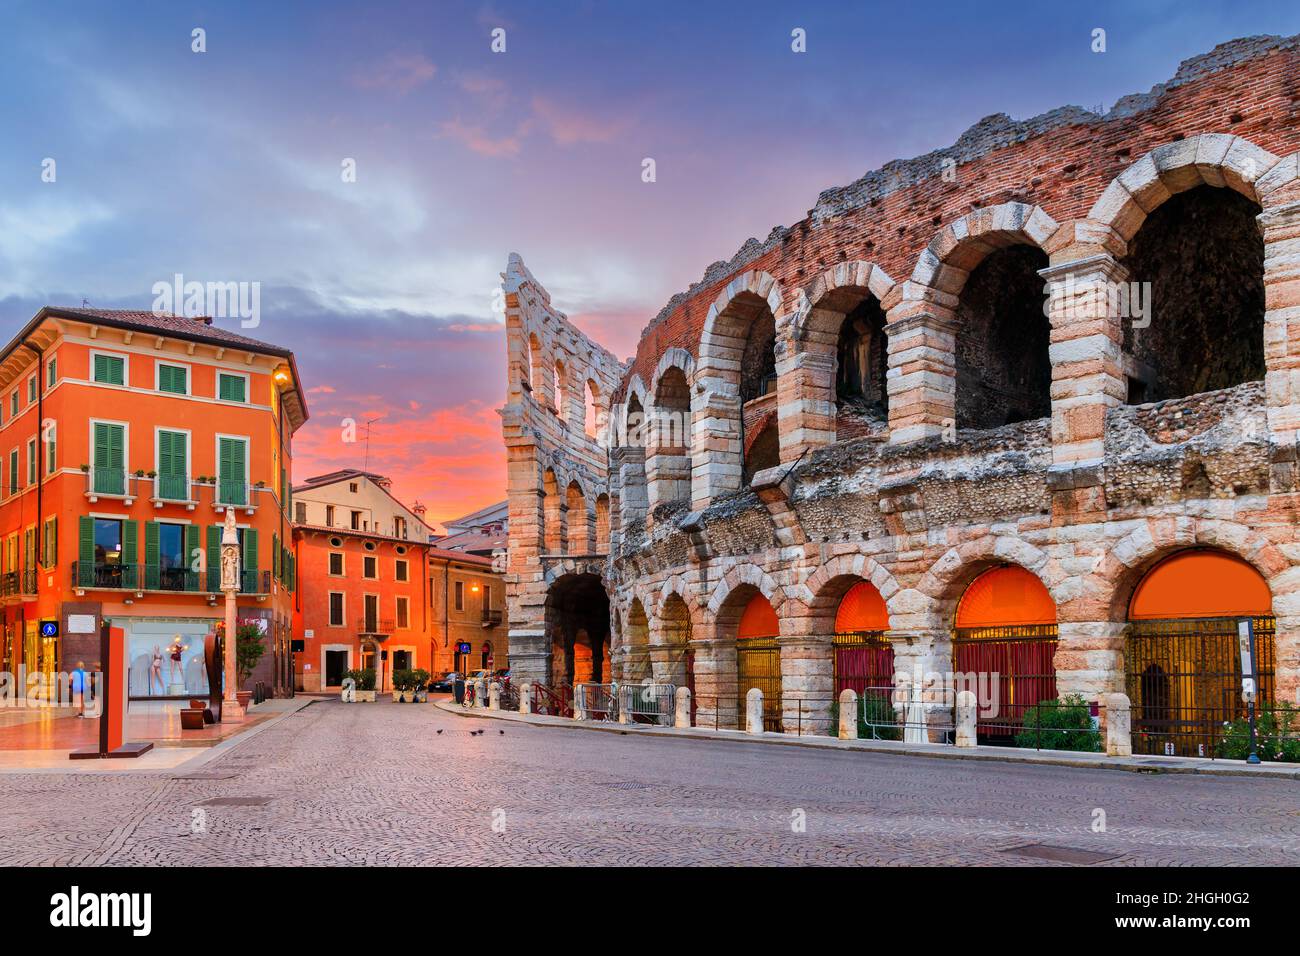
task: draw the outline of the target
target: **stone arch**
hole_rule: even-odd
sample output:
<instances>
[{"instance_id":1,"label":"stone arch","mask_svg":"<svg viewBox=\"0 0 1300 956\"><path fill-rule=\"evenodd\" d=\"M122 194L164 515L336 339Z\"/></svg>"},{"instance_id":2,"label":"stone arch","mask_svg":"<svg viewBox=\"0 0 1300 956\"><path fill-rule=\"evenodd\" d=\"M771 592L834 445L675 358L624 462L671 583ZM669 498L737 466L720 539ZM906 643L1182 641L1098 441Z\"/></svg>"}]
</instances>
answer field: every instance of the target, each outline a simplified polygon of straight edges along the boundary
<instances>
[{"instance_id":1,"label":"stone arch","mask_svg":"<svg viewBox=\"0 0 1300 956\"><path fill-rule=\"evenodd\" d=\"M645 444L647 459L647 488L650 507L665 502L690 501L692 489L692 383L694 375L694 359L682 348L670 348L662 358L653 376L649 392L650 405L647 410L650 426Z\"/></svg>"},{"instance_id":2,"label":"stone arch","mask_svg":"<svg viewBox=\"0 0 1300 956\"><path fill-rule=\"evenodd\" d=\"M567 548L567 535L565 527L565 513L567 506L561 496L561 478L554 466L548 464L544 467L542 475L543 545L544 551L554 554L564 552Z\"/></svg>"},{"instance_id":3,"label":"stone arch","mask_svg":"<svg viewBox=\"0 0 1300 956\"><path fill-rule=\"evenodd\" d=\"M1039 578L1047 588L1059 607L1062 602L1061 583L1050 580L1045 573L1049 565L1048 553L1023 540L1007 535L994 535L974 540L950 549L932 563L919 580L915 589L929 600L928 614L931 626L945 629L951 626L956 605L966 587L983 571L1000 564L1018 565ZM887 600L892 618L895 603L902 597L900 592Z\"/></svg>"},{"instance_id":4,"label":"stone arch","mask_svg":"<svg viewBox=\"0 0 1300 956\"><path fill-rule=\"evenodd\" d=\"M610 547L611 521L611 513L610 496L606 491L600 490L596 496L595 503L595 544L597 552L606 553Z\"/></svg>"},{"instance_id":5,"label":"stone arch","mask_svg":"<svg viewBox=\"0 0 1300 956\"><path fill-rule=\"evenodd\" d=\"M1279 158L1243 138L1229 134L1207 133L1193 136L1155 148L1133 163L1108 184L1088 213L1088 220L1111 230L1126 242L1134 237L1149 214L1173 195L1203 184L1231 188L1262 206L1267 205L1257 187L1257 182L1279 162Z\"/></svg>"},{"instance_id":6,"label":"stone arch","mask_svg":"<svg viewBox=\"0 0 1300 956\"><path fill-rule=\"evenodd\" d=\"M615 442L620 446L642 447L643 440L644 421L648 392L639 374L634 374L628 383L621 408L620 434Z\"/></svg>"},{"instance_id":7,"label":"stone arch","mask_svg":"<svg viewBox=\"0 0 1300 956\"><path fill-rule=\"evenodd\" d=\"M797 590L793 596L801 602L803 615L810 625L820 633L831 633L825 625L827 617L833 622L839 601L851 586L858 581L869 581L887 603L900 591L900 586L892 574L869 555L840 555L821 565Z\"/></svg>"},{"instance_id":8,"label":"stone arch","mask_svg":"<svg viewBox=\"0 0 1300 956\"><path fill-rule=\"evenodd\" d=\"M910 278L910 282L941 295L935 297L939 303L952 306L973 270L993 252L1016 245L1029 245L1042 249L1060 225L1039 206L1016 202L1008 202L990 207L977 209L943 227L922 252Z\"/></svg>"},{"instance_id":9,"label":"stone arch","mask_svg":"<svg viewBox=\"0 0 1300 956\"><path fill-rule=\"evenodd\" d=\"M694 358L689 351L679 347L673 347L666 350L659 362L653 375L648 393L652 395L657 393L661 377L670 369L675 368L680 369L685 377L688 384L693 384L696 364Z\"/></svg>"},{"instance_id":10,"label":"stone arch","mask_svg":"<svg viewBox=\"0 0 1300 956\"><path fill-rule=\"evenodd\" d=\"M588 516L587 495L577 478L570 480L565 488L565 503L567 507L568 541L568 550L573 553L584 554L592 550L590 540L591 523Z\"/></svg>"},{"instance_id":11,"label":"stone arch","mask_svg":"<svg viewBox=\"0 0 1300 956\"><path fill-rule=\"evenodd\" d=\"M720 613L724 607L736 603L731 599L737 591L744 588L751 588L766 597L780 618L782 611L782 607L786 599L784 591L776 584L775 580L757 565L746 563L734 567L725 574L715 587L707 605L707 614L715 628Z\"/></svg>"},{"instance_id":12,"label":"stone arch","mask_svg":"<svg viewBox=\"0 0 1300 956\"><path fill-rule=\"evenodd\" d=\"M625 638L622 657L622 680L637 682L651 676L650 633L650 624L645 607L639 598L633 597L629 604L624 626Z\"/></svg>"}]
</instances>

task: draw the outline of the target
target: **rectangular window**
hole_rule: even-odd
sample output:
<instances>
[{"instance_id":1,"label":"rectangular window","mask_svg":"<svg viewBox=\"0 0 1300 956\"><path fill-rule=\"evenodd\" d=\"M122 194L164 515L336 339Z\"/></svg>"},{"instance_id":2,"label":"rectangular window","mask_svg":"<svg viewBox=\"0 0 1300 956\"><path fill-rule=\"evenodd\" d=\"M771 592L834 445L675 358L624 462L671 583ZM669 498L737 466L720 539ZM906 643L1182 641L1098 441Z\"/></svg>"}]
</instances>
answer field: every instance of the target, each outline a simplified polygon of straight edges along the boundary
<instances>
[{"instance_id":1,"label":"rectangular window","mask_svg":"<svg viewBox=\"0 0 1300 956\"><path fill-rule=\"evenodd\" d=\"M246 379L242 376L229 373L218 372L218 398L223 401L238 402L242 403L247 401L246 394Z\"/></svg>"},{"instance_id":2,"label":"rectangular window","mask_svg":"<svg viewBox=\"0 0 1300 956\"><path fill-rule=\"evenodd\" d=\"M326 517L325 522L326 526L333 527L334 523L335 510L333 505L327 505L325 513Z\"/></svg>"},{"instance_id":3,"label":"rectangular window","mask_svg":"<svg viewBox=\"0 0 1300 956\"><path fill-rule=\"evenodd\" d=\"M340 592L330 592L329 597L329 626L334 627L344 627L344 595Z\"/></svg>"},{"instance_id":4,"label":"rectangular window","mask_svg":"<svg viewBox=\"0 0 1300 956\"><path fill-rule=\"evenodd\" d=\"M19 450L15 448L10 452L9 473L9 493L12 494L20 490L19 480L20 476L19 471Z\"/></svg>"},{"instance_id":5,"label":"rectangular window","mask_svg":"<svg viewBox=\"0 0 1300 956\"><path fill-rule=\"evenodd\" d=\"M187 381L188 369L183 366L171 365L159 362L158 367L158 376L157 389L161 391L184 395L188 393Z\"/></svg>"},{"instance_id":6,"label":"rectangular window","mask_svg":"<svg viewBox=\"0 0 1300 956\"><path fill-rule=\"evenodd\" d=\"M404 596L398 596L396 599L396 627L400 629L405 629L409 627L409 598Z\"/></svg>"},{"instance_id":7,"label":"rectangular window","mask_svg":"<svg viewBox=\"0 0 1300 956\"><path fill-rule=\"evenodd\" d=\"M483 608L488 611L492 606L491 600L492 594L492 589L491 585L484 585L483 590Z\"/></svg>"},{"instance_id":8,"label":"rectangular window","mask_svg":"<svg viewBox=\"0 0 1300 956\"><path fill-rule=\"evenodd\" d=\"M160 523L158 527L158 551L159 588L166 590L185 590L185 574L188 564L186 557L184 542L185 526L180 524Z\"/></svg>"},{"instance_id":9,"label":"rectangular window","mask_svg":"<svg viewBox=\"0 0 1300 956\"><path fill-rule=\"evenodd\" d=\"M58 540L58 534L57 530L58 524L57 515L46 519L43 525L42 536L42 563L46 568L57 566Z\"/></svg>"},{"instance_id":10,"label":"rectangular window","mask_svg":"<svg viewBox=\"0 0 1300 956\"><path fill-rule=\"evenodd\" d=\"M56 428L51 428L49 432L49 436L46 443L46 453L47 457L46 466L46 470L47 474L53 474L56 470L57 455L56 442Z\"/></svg>"},{"instance_id":11,"label":"rectangular window","mask_svg":"<svg viewBox=\"0 0 1300 956\"><path fill-rule=\"evenodd\" d=\"M11 394L10 409L11 418L18 415L20 408L20 393L16 390Z\"/></svg>"},{"instance_id":12,"label":"rectangular window","mask_svg":"<svg viewBox=\"0 0 1300 956\"><path fill-rule=\"evenodd\" d=\"M29 378L27 383L28 387L28 403L33 404L37 401L38 381L36 374Z\"/></svg>"},{"instance_id":13,"label":"rectangular window","mask_svg":"<svg viewBox=\"0 0 1300 956\"><path fill-rule=\"evenodd\" d=\"M329 575L333 576L344 576L344 554L337 552L330 552L328 558Z\"/></svg>"},{"instance_id":14,"label":"rectangular window","mask_svg":"<svg viewBox=\"0 0 1300 956\"><path fill-rule=\"evenodd\" d=\"M188 434L181 432L161 430L158 433L158 492L158 497L166 500L183 501L188 500Z\"/></svg>"},{"instance_id":15,"label":"rectangular window","mask_svg":"<svg viewBox=\"0 0 1300 956\"><path fill-rule=\"evenodd\" d=\"M37 480L38 459L37 454L37 442L36 438L31 438L27 444L27 485L34 485Z\"/></svg>"},{"instance_id":16,"label":"rectangular window","mask_svg":"<svg viewBox=\"0 0 1300 956\"><path fill-rule=\"evenodd\" d=\"M96 422L93 426L93 437L94 441L92 467L92 488L96 493L123 495L125 491L124 426L119 424Z\"/></svg>"},{"instance_id":17,"label":"rectangular window","mask_svg":"<svg viewBox=\"0 0 1300 956\"><path fill-rule=\"evenodd\" d=\"M395 563L395 581L404 582L409 580L408 571L408 561L399 559Z\"/></svg>"},{"instance_id":18,"label":"rectangular window","mask_svg":"<svg viewBox=\"0 0 1300 956\"><path fill-rule=\"evenodd\" d=\"M363 576L368 579L377 579L377 558L374 556L364 556Z\"/></svg>"},{"instance_id":19,"label":"rectangular window","mask_svg":"<svg viewBox=\"0 0 1300 956\"><path fill-rule=\"evenodd\" d=\"M221 503L241 506L247 504L248 497L247 484L247 440L242 438L218 437L218 499Z\"/></svg>"},{"instance_id":20,"label":"rectangular window","mask_svg":"<svg viewBox=\"0 0 1300 956\"><path fill-rule=\"evenodd\" d=\"M55 385L57 381L57 356L51 356L47 365L47 389L52 389Z\"/></svg>"},{"instance_id":21,"label":"rectangular window","mask_svg":"<svg viewBox=\"0 0 1300 956\"><path fill-rule=\"evenodd\" d=\"M351 511L351 530L361 530L361 511Z\"/></svg>"},{"instance_id":22,"label":"rectangular window","mask_svg":"<svg viewBox=\"0 0 1300 956\"><path fill-rule=\"evenodd\" d=\"M98 383L117 385L125 385L125 361L123 357L111 355L95 354L93 358L93 380Z\"/></svg>"},{"instance_id":23,"label":"rectangular window","mask_svg":"<svg viewBox=\"0 0 1300 956\"><path fill-rule=\"evenodd\" d=\"M295 502L294 506L295 510L295 522L299 524L307 524L307 507L305 502Z\"/></svg>"},{"instance_id":24,"label":"rectangular window","mask_svg":"<svg viewBox=\"0 0 1300 956\"><path fill-rule=\"evenodd\" d=\"M460 611L464 611L464 583L457 580L454 584L454 609Z\"/></svg>"}]
</instances>

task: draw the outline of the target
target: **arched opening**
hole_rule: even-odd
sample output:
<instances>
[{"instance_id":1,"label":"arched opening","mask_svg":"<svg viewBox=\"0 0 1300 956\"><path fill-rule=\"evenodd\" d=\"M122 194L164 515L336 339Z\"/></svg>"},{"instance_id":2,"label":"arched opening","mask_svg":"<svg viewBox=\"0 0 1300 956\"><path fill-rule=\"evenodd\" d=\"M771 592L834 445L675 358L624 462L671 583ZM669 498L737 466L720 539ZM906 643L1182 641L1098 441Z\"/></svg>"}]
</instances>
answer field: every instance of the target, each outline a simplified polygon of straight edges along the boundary
<instances>
[{"instance_id":1,"label":"arched opening","mask_svg":"<svg viewBox=\"0 0 1300 956\"><path fill-rule=\"evenodd\" d=\"M633 599L627 618L625 628L625 651L623 659L623 681L633 683L639 683L651 677L651 666L649 644L649 625L647 616L639 599Z\"/></svg>"},{"instance_id":2,"label":"arched opening","mask_svg":"<svg viewBox=\"0 0 1300 956\"><path fill-rule=\"evenodd\" d=\"M539 699L549 699L557 709L572 705L571 691L575 680L608 682L609 675L610 604L600 577L589 572L561 575L551 585L547 592L545 619L551 650L551 681Z\"/></svg>"},{"instance_id":3,"label":"arched opening","mask_svg":"<svg viewBox=\"0 0 1300 956\"><path fill-rule=\"evenodd\" d=\"M689 608L681 596L674 592L669 594L662 603L659 637L661 660L656 664L656 681L690 689L694 698L694 672L693 651L688 647L693 635Z\"/></svg>"},{"instance_id":4,"label":"arched opening","mask_svg":"<svg viewBox=\"0 0 1300 956\"><path fill-rule=\"evenodd\" d=\"M544 528L543 533L543 546L546 553L555 554L564 553L567 543L564 527L562 502L557 479L553 469L547 468L544 473L542 486L543 494L542 499Z\"/></svg>"},{"instance_id":5,"label":"arched opening","mask_svg":"<svg viewBox=\"0 0 1300 956\"><path fill-rule=\"evenodd\" d=\"M745 454L752 444L751 437L762 430L762 423L776 412L775 316L767 300L753 291L744 291L734 296L717 315L711 327L707 327L701 346L701 368L715 372L724 384L734 388L739 405L739 422L730 417L736 414L728 403L716 409L716 420L704 438L705 454L710 454L710 439L714 439L725 467L716 471L721 477L710 487L710 494L735 489L737 482L744 485L752 470L745 467ZM740 465L739 476L730 470Z\"/></svg>"},{"instance_id":6,"label":"arched opening","mask_svg":"<svg viewBox=\"0 0 1300 956\"><path fill-rule=\"evenodd\" d=\"M595 504L595 539L596 551L603 554L608 553L610 545L610 500L608 494L602 493L597 496Z\"/></svg>"},{"instance_id":7,"label":"arched opening","mask_svg":"<svg viewBox=\"0 0 1300 956\"><path fill-rule=\"evenodd\" d=\"M589 539L589 523L585 495L577 481L571 481L566 491L568 535L568 549L569 553L586 554L592 550Z\"/></svg>"},{"instance_id":8,"label":"arched opening","mask_svg":"<svg viewBox=\"0 0 1300 956\"><path fill-rule=\"evenodd\" d=\"M653 419L648 444L647 472L649 480L654 482L654 499L655 503L690 500L691 494L691 422L690 389L684 370L674 366L665 370L658 380L653 399Z\"/></svg>"},{"instance_id":9,"label":"arched opening","mask_svg":"<svg viewBox=\"0 0 1300 956\"><path fill-rule=\"evenodd\" d=\"M740 380L740 396L743 403L774 393L776 386L775 331L775 318L764 300L762 308L758 310L750 324L742 357Z\"/></svg>"},{"instance_id":10,"label":"arched opening","mask_svg":"<svg viewBox=\"0 0 1300 956\"><path fill-rule=\"evenodd\" d=\"M1046 417L1051 414L1050 323L1044 313L1044 282L1038 272L1049 265L1048 256L1036 246L1016 244L992 252L972 270L961 291L956 312L956 426L963 429L984 429Z\"/></svg>"},{"instance_id":11,"label":"arched opening","mask_svg":"<svg viewBox=\"0 0 1300 956\"><path fill-rule=\"evenodd\" d=\"M1124 348L1133 363L1128 370L1130 403L1157 402L1264 379L1264 243L1256 218L1261 212L1259 205L1231 188L1202 185L1171 197L1147 217L1130 243L1126 262L1131 282L1138 283L1150 315L1123 321Z\"/></svg>"},{"instance_id":12,"label":"arched opening","mask_svg":"<svg viewBox=\"0 0 1300 956\"><path fill-rule=\"evenodd\" d=\"M780 462L779 456L780 452L779 431L775 412L770 412L757 423L757 430L747 441L744 468L744 482L747 486L757 472L776 467Z\"/></svg>"},{"instance_id":13,"label":"arched opening","mask_svg":"<svg viewBox=\"0 0 1300 956\"><path fill-rule=\"evenodd\" d=\"M755 593L745 605L737 623L735 632L737 687L737 726L744 726L746 696L751 688L758 688L763 694L763 730L778 732L782 730L782 686L778 618L768 599L760 593Z\"/></svg>"},{"instance_id":14,"label":"arched opening","mask_svg":"<svg viewBox=\"0 0 1300 956\"><path fill-rule=\"evenodd\" d=\"M562 360L557 359L554 365L553 374L553 384L554 408L559 417L567 423L569 411L567 370L565 364Z\"/></svg>"},{"instance_id":15,"label":"arched opening","mask_svg":"<svg viewBox=\"0 0 1300 956\"><path fill-rule=\"evenodd\" d=\"M634 393L627 399L624 421L625 444L629 447L643 447L645 439L646 427L645 415L643 406L638 395Z\"/></svg>"},{"instance_id":16,"label":"arched opening","mask_svg":"<svg viewBox=\"0 0 1300 956\"><path fill-rule=\"evenodd\" d=\"M833 639L833 690L836 703L844 689L853 690L858 698L859 735L879 739L901 739L893 702L894 655L892 647L884 636L889 624L888 612L884 600L875 586L870 581L858 580L843 595L836 610Z\"/></svg>"},{"instance_id":17,"label":"arched opening","mask_svg":"<svg viewBox=\"0 0 1300 956\"><path fill-rule=\"evenodd\" d=\"M584 401L584 425L585 433L590 437L597 440L603 440L605 417L601 404L599 390L594 380L588 379L585 384Z\"/></svg>"},{"instance_id":18,"label":"arched opening","mask_svg":"<svg viewBox=\"0 0 1300 956\"><path fill-rule=\"evenodd\" d=\"M1026 710L1044 701L1056 701L1057 695L1054 659L1058 641L1057 609L1049 591L1035 575L1016 565L1005 565L984 571L975 578L965 590L957 606L954 635L954 669L962 688L975 691L978 699L977 738L982 743L1010 745L1021 730Z\"/></svg>"},{"instance_id":19,"label":"arched opening","mask_svg":"<svg viewBox=\"0 0 1300 956\"><path fill-rule=\"evenodd\" d=\"M839 302L843 308L836 349L836 371L837 439L843 440L883 430L887 423L887 340L885 332L885 314L878 300L873 296L854 289L839 289L827 296L831 309Z\"/></svg>"},{"instance_id":20,"label":"arched opening","mask_svg":"<svg viewBox=\"0 0 1300 956\"><path fill-rule=\"evenodd\" d=\"M528 342L529 350L529 388L534 391L534 397L540 401L544 399L543 395L538 392L544 388L545 381L543 358L541 343L536 333L530 333Z\"/></svg>"},{"instance_id":21,"label":"arched opening","mask_svg":"<svg viewBox=\"0 0 1300 956\"><path fill-rule=\"evenodd\" d=\"M1190 756L1210 756L1239 751L1244 741L1228 739L1228 726L1239 736L1247 713L1242 698L1243 678L1253 678L1260 708L1272 705L1275 698L1275 622L1269 585L1253 566L1232 554L1212 549L1190 549L1172 554L1155 564L1142 578L1130 599L1125 647L1126 688L1131 704L1134 752Z\"/></svg>"}]
</instances>

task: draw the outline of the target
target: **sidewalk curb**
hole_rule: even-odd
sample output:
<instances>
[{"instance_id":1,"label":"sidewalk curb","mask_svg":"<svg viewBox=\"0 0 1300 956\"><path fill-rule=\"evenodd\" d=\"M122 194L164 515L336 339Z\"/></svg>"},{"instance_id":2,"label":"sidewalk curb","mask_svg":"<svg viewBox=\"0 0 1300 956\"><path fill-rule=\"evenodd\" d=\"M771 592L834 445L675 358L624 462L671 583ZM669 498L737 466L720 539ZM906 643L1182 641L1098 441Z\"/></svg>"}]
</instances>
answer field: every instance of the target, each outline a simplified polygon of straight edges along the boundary
<instances>
[{"instance_id":1,"label":"sidewalk curb","mask_svg":"<svg viewBox=\"0 0 1300 956\"><path fill-rule=\"evenodd\" d=\"M1224 763L1220 765L1191 763L1189 758L1169 758L1158 756L1128 758L1067 756L1061 751L1038 751L1022 754L1004 748L980 747L964 750L942 744L886 746L894 742L842 741L836 738L789 737L768 733L753 735L738 730L656 727L640 724L597 723L544 715L525 715L507 711L469 710L450 702L440 701L434 704L436 709L455 716L521 723L536 727L580 730L681 740L712 740L851 752L860 752L939 759L1058 766L1152 774L1191 774L1213 776L1267 777L1271 779L1300 780L1300 768L1293 764L1252 768Z\"/></svg>"},{"instance_id":2,"label":"sidewalk curb","mask_svg":"<svg viewBox=\"0 0 1300 956\"><path fill-rule=\"evenodd\" d=\"M299 697L294 697L295 706L285 710L273 717L256 725L229 737L192 758L167 771L157 771L173 777L182 776L187 772L199 769L245 741L250 739L287 718L300 712L315 703L318 698L304 696L298 704Z\"/></svg>"}]
</instances>

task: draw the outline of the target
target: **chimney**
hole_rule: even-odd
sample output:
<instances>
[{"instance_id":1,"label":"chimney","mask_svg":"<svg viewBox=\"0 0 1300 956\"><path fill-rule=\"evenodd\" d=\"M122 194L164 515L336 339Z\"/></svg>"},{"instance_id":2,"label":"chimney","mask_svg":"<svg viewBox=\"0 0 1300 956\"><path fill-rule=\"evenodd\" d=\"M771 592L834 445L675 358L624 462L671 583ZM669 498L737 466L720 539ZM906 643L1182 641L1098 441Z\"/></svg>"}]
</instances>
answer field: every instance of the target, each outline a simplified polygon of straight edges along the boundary
<instances>
[{"instance_id":1,"label":"chimney","mask_svg":"<svg viewBox=\"0 0 1300 956\"><path fill-rule=\"evenodd\" d=\"M415 514L422 519L423 519L427 511L426 506L421 502L417 500L414 504L412 509Z\"/></svg>"}]
</instances>

